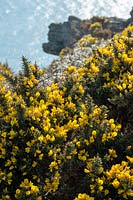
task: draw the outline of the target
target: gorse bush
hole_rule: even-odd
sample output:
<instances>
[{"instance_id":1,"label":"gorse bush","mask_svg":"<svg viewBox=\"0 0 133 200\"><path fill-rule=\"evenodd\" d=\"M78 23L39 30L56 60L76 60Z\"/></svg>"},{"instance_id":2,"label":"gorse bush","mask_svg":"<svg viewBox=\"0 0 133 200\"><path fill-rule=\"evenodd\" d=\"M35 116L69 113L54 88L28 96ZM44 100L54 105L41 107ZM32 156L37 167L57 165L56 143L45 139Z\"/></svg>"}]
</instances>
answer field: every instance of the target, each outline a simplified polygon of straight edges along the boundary
<instances>
[{"instance_id":1,"label":"gorse bush","mask_svg":"<svg viewBox=\"0 0 133 200\"><path fill-rule=\"evenodd\" d=\"M53 83L50 86L42 87L40 81L43 71L39 69L37 65L32 65L27 59L23 58L23 70L16 75L11 72L7 65L0 65L0 135L0 181L1 185L0 190L0 200L12 199L27 200L59 199L70 200L96 200L103 199L107 200L122 199L132 199L133 195L133 183L132 166L133 162L132 153L132 137L133 131L132 126L133 106L132 102L133 98L133 60L132 41L133 27L130 26L120 34L116 35L106 47L101 47L94 51L94 55L86 60L83 68L76 68L76 66L69 66L64 73L62 82Z\"/></svg>"}]
</instances>

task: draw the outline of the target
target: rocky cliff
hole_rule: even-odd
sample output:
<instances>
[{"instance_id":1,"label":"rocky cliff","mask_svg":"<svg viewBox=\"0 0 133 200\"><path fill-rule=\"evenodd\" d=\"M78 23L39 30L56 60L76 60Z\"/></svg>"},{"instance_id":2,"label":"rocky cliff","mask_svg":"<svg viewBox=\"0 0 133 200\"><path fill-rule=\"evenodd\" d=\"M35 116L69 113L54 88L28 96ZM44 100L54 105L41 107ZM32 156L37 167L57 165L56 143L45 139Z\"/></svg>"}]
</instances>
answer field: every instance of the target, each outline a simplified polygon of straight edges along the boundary
<instances>
[{"instance_id":1,"label":"rocky cliff","mask_svg":"<svg viewBox=\"0 0 133 200\"><path fill-rule=\"evenodd\" d=\"M91 19L83 20L73 16L69 16L68 21L66 22L57 24L55 23L50 24L49 28L48 37L48 43L43 43L42 48L43 46L43 51L50 54L59 55L60 52L63 48L68 47L73 47L74 43L85 35L90 34L95 37L107 39L112 37L112 35L122 30L128 25L133 23L133 8L131 12L130 11L131 16L128 20L123 19L114 17L92 17Z\"/></svg>"},{"instance_id":2,"label":"rocky cliff","mask_svg":"<svg viewBox=\"0 0 133 200\"><path fill-rule=\"evenodd\" d=\"M49 29L48 38L49 42L43 44L43 50L47 53L58 55L61 50L67 46L69 46L69 47L74 43L80 38L83 36L85 30L81 29L81 20L73 16L71 16L68 18L68 22L61 23L57 24L54 23L50 24Z\"/></svg>"}]
</instances>

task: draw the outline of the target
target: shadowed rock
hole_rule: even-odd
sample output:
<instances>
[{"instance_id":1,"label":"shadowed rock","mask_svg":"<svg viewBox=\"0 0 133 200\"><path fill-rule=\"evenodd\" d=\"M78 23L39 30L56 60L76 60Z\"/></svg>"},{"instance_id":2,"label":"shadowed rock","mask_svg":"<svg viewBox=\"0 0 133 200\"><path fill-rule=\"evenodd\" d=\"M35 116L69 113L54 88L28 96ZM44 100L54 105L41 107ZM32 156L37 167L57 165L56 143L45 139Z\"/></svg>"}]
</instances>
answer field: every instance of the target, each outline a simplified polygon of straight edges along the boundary
<instances>
[{"instance_id":1,"label":"shadowed rock","mask_svg":"<svg viewBox=\"0 0 133 200\"><path fill-rule=\"evenodd\" d=\"M127 26L130 24L133 24L133 8L130 13L131 17L127 20L115 17L93 17L90 19L85 20L81 20L78 18L73 16L69 16L68 21L63 23L55 24L57 23L51 23L49 27L48 38L48 43L43 43L42 47L44 52L55 55L59 55L60 51L65 48L68 47L73 47L73 44L85 35L90 34L95 37L107 39L111 38L115 33L120 32ZM97 28L92 30L91 28L92 23L93 24L97 22L101 24L101 26Z\"/></svg>"},{"instance_id":2,"label":"shadowed rock","mask_svg":"<svg viewBox=\"0 0 133 200\"><path fill-rule=\"evenodd\" d=\"M50 24L49 29L48 38L49 42L43 44L43 49L46 53L55 54L53 55L58 55L61 50L62 49L68 46L71 47L73 43L75 43L78 39L82 37L83 33L82 33L80 25L81 21L81 20L73 16L71 16L68 18L68 22L64 22L62 25L61 23L57 24L54 23Z\"/></svg>"}]
</instances>

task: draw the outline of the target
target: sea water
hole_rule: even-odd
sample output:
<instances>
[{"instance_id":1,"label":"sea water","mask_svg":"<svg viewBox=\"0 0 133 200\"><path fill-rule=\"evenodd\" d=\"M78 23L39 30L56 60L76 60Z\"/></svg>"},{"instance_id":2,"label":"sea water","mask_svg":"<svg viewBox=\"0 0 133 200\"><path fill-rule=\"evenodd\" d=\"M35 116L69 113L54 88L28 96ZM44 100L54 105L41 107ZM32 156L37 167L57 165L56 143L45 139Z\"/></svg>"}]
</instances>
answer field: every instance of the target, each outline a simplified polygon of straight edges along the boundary
<instances>
[{"instance_id":1,"label":"sea water","mask_svg":"<svg viewBox=\"0 0 133 200\"><path fill-rule=\"evenodd\" d=\"M50 63L57 56L50 55L43 52L42 47L42 43L47 42L48 25L53 22L56 23L67 21L69 15L73 15L82 19L86 19L91 17L95 15L104 16L116 16L122 18L129 18L131 8L133 4L133 0L78 0L0 0L0 62L7 62L14 72L16 72L21 68L22 64L21 60L22 56L26 56L34 64L35 60L40 67L47 67Z\"/></svg>"}]
</instances>

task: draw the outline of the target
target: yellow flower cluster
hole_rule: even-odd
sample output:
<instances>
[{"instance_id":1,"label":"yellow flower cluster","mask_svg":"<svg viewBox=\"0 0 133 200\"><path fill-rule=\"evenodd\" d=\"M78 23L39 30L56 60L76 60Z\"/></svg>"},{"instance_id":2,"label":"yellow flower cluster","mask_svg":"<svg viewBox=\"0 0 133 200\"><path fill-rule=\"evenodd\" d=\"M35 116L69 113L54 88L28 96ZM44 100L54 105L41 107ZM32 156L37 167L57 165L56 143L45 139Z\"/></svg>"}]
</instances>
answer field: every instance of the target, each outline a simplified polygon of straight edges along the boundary
<instances>
[{"instance_id":1,"label":"yellow flower cluster","mask_svg":"<svg viewBox=\"0 0 133 200\"><path fill-rule=\"evenodd\" d=\"M46 178L44 187L44 191L49 192L53 192L57 191L59 184L60 175L57 171L51 181L47 178Z\"/></svg>"},{"instance_id":2,"label":"yellow flower cluster","mask_svg":"<svg viewBox=\"0 0 133 200\"><path fill-rule=\"evenodd\" d=\"M131 171L130 167L126 161L122 161L122 163L120 164L113 165L110 170L106 172L107 180L109 180L110 184L112 184L115 189L117 190L118 196L121 195L122 195L124 199L128 199L129 197L133 197L133 192L131 188L133 187L133 178L132 169Z\"/></svg>"},{"instance_id":3,"label":"yellow flower cluster","mask_svg":"<svg viewBox=\"0 0 133 200\"><path fill-rule=\"evenodd\" d=\"M118 130L122 127L121 126L120 124L116 125L114 123L114 119L110 119L109 121L109 125L111 130L109 133L104 133L102 137L102 142L104 142L110 139L111 138L115 138L117 135Z\"/></svg>"},{"instance_id":4,"label":"yellow flower cluster","mask_svg":"<svg viewBox=\"0 0 133 200\"><path fill-rule=\"evenodd\" d=\"M91 23L90 29L94 29L102 27L101 26L100 22L96 22L92 24Z\"/></svg>"},{"instance_id":5,"label":"yellow flower cluster","mask_svg":"<svg viewBox=\"0 0 133 200\"><path fill-rule=\"evenodd\" d=\"M121 93L123 94L127 94L129 92L133 93L133 77L132 73L133 73L132 69L133 59L133 51L131 46L133 42L133 41L132 37L128 37L128 31L133 32L133 27L131 26L124 30L123 32L120 36L120 34L115 35L113 41L108 47L100 48L98 50L99 54L103 56L103 58L107 60L110 56L110 65L106 67L106 68L103 73L103 76L106 81L104 83L103 87L106 88L112 88L112 90L116 90ZM111 71L108 71L108 67L109 69Z\"/></svg>"},{"instance_id":6,"label":"yellow flower cluster","mask_svg":"<svg viewBox=\"0 0 133 200\"><path fill-rule=\"evenodd\" d=\"M96 38L91 36L92 35L87 35L83 37L77 42L80 44L81 48L83 48L87 46L92 46L90 45L97 44L99 42L97 38L96 40Z\"/></svg>"},{"instance_id":7,"label":"yellow flower cluster","mask_svg":"<svg viewBox=\"0 0 133 200\"><path fill-rule=\"evenodd\" d=\"M129 88L128 79L132 85L131 51L126 50L131 46L131 38L122 34L128 34L128 30L122 33L119 49L116 37L108 47L99 48L93 57L87 59L84 67L69 66L64 73L64 78L62 83L54 83L49 86L43 87L39 84L40 78L43 72L35 65L30 64L27 60L23 58L24 65L23 70L14 76L6 66L0 65L0 128L0 180L1 186L0 199L14 199L41 200L45 198L52 199L66 199L83 200L103 199L107 200L112 199L126 199L132 197L132 171L131 167L132 163L132 147L131 141L127 139L130 132L129 126L124 127L121 114L111 110L112 106L106 102L111 98L110 94L116 94L125 95L132 94L132 88ZM122 91L116 87L116 84L120 85L121 80ZM104 100L100 99L100 95L104 95ZM124 56L123 52L127 53L128 57ZM129 130L128 134L122 131ZM108 86L110 83L115 85ZM121 53L117 55L119 50ZM116 67L113 67L115 62ZM121 154L122 149L123 155Z\"/></svg>"},{"instance_id":8,"label":"yellow flower cluster","mask_svg":"<svg viewBox=\"0 0 133 200\"><path fill-rule=\"evenodd\" d=\"M91 197L85 193L83 194L79 193L81 194L78 194L78 198L77 196L74 200L95 200L93 199L95 198Z\"/></svg>"},{"instance_id":9,"label":"yellow flower cluster","mask_svg":"<svg viewBox=\"0 0 133 200\"><path fill-rule=\"evenodd\" d=\"M33 199L38 198L36 199L41 198L36 196L39 191L39 190L38 186L35 186L32 182L27 179L23 179L25 180L22 182L21 181L20 188L22 189L16 189L16 191L15 198L18 199L23 198L21 196L23 195L24 196L25 194L25 198L28 198L26 196L29 196L33 198ZM21 194L22 192L23 194Z\"/></svg>"}]
</instances>

